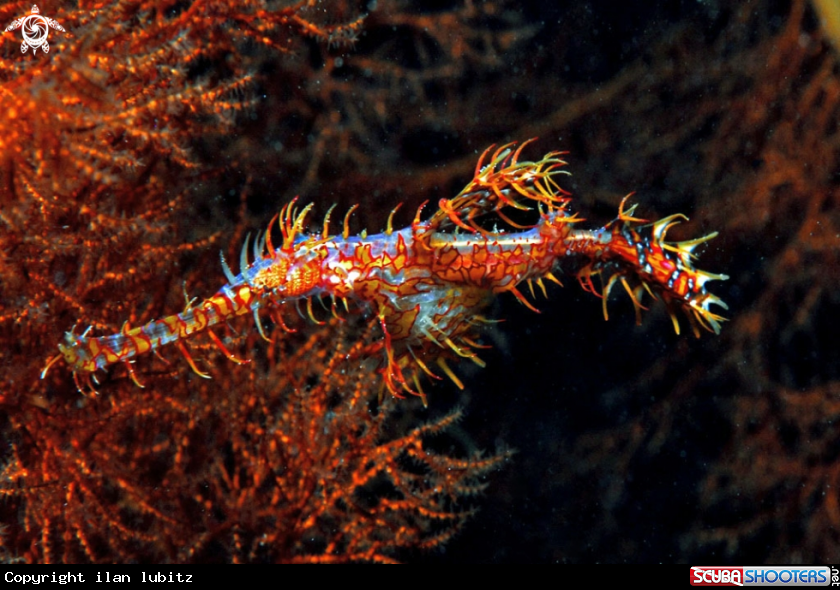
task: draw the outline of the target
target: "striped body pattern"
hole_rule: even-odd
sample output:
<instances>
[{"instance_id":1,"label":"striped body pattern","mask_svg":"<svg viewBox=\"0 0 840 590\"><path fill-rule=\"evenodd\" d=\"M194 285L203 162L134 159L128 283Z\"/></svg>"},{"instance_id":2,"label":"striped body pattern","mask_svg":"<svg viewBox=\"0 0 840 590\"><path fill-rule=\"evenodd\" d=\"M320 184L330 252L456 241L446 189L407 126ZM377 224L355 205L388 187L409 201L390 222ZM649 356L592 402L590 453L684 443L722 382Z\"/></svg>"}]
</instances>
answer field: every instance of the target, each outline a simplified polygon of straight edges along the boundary
<instances>
[{"instance_id":1,"label":"striped body pattern","mask_svg":"<svg viewBox=\"0 0 840 590\"><path fill-rule=\"evenodd\" d=\"M197 374L208 377L195 363L184 342L195 333L206 332L229 359L242 364L209 328L239 315L252 314L260 334L267 339L260 315L266 311L279 326L288 329L277 311L286 302L304 303L313 322L312 299L329 300L334 314L340 301L346 310L364 309L376 315L382 330L381 372L389 392L422 394L419 377L424 373L438 379L438 369L462 387L446 359L466 358L484 366L476 351L477 326L486 320L480 312L493 295L509 291L529 308L536 310L518 287L527 282L532 295L534 282L545 293L544 279L560 283L554 273L571 272L585 289L603 299L605 318L607 297L614 285L621 282L640 316L644 293L664 302L679 333L678 310L685 314L697 336L702 328L719 333L721 318L709 306L727 306L705 288L708 281L728 278L695 269L693 249L717 234L685 242L666 242L666 231L685 217L676 215L651 223L633 216L634 206L625 211L623 201L616 219L597 230L577 229L582 219L569 211L570 197L557 183L565 163L556 151L535 162L519 160L527 141L518 147L510 145L482 154L470 183L453 199L442 199L429 219L422 221L422 205L410 226L396 232L392 227L393 211L384 234L349 236L347 213L342 234L329 234L329 212L319 234L307 233L307 220L312 204L299 210L293 200L273 219L267 231L242 249L238 276L221 260L227 283L212 297L175 315L132 328L126 325L115 335L96 337L67 333L59 347L61 354L51 360L46 369L62 357L69 366L82 393L94 392L87 375L121 361L139 386L131 364L133 357L174 343ZM283 243L275 249L270 233L277 220ZM592 278L599 276L602 288L596 288ZM530 223L517 221L530 214Z\"/></svg>"}]
</instances>

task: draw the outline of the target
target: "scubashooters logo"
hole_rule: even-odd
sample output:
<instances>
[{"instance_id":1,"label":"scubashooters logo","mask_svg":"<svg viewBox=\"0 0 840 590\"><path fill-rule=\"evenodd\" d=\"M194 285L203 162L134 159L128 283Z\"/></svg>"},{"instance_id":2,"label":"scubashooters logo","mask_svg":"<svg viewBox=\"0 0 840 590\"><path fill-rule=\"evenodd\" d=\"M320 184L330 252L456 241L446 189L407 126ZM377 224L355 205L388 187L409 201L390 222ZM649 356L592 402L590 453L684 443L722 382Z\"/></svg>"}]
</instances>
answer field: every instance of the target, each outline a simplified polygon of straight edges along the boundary
<instances>
[{"instance_id":1,"label":"scubashooters logo","mask_svg":"<svg viewBox=\"0 0 840 590\"><path fill-rule=\"evenodd\" d=\"M49 27L62 32L66 32L64 28L55 20L41 15L38 6L33 4L30 15L14 20L4 31L11 31L21 28L22 30L23 42L21 46L21 52L26 53L30 47L35 55L38 49L42 49L44 53L49 53L50 46L47 42Z\"/></svg>"},{"instance_id":2,"label":"scubashooters logo","mask_svg":"<svg viewBox=\"0 0 840 590\"><path fill-rule=\"evenodd\" d=\"M694 566L690 572L690 585L695 586L794 586L798 587L817 586L830 586L832 578L830 568L826 566L762 566L752 567L734 566L728 567L710 566L706 567Z\"/></svg>"},{"instance_id":3,"label":"scubashooters logo","mask_svg":"<svg viewBox=\"0 0 840 590\"><path fill-rule=\"evenodd\" d=\"M743 568L737 567L691 567L691 585L696 586L743 586Z\"/></svg>"}]
</instances>

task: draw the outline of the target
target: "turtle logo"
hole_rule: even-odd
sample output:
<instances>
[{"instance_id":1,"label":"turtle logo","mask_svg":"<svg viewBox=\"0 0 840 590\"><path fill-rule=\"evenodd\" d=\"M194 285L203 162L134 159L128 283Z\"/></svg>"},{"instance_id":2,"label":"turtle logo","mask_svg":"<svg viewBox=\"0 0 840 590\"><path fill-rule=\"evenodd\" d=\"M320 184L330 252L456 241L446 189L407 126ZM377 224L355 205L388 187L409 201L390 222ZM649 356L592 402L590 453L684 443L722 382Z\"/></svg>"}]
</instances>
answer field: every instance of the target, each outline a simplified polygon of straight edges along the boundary
<instances>
[{"instance_id":1,"label":"turtle logo","mask_svg":"<svg viewBox=\"0 0 840 590\"><path fill-rule=\"evenodd\" d=\"M38 5L33 5L30 15L14 20L4 31L12 31L22 27L23 42L21 46L21 52L25 54L30 47L35 55L38 49L42 49L45 53L49 53L49 45L47 41L48 31L50 27L59 31L66 32L64 28L56 21L50 18L40 15Z\"/></svg>"}]
</instances>

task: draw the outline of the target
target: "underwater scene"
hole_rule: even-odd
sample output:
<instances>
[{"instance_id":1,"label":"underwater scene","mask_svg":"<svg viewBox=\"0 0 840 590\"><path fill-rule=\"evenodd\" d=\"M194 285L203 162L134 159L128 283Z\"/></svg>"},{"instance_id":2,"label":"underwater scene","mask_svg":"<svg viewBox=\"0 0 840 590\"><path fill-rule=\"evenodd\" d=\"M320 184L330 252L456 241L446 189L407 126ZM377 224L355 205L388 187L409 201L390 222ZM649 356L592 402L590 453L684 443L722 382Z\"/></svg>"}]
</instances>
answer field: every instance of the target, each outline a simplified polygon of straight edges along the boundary
<instances>
[{"instance_id":1,"label":"underwater scene","mask_svg":"<svg viewBox=\"0 0 840 590\"><path fill-rule=\"evenodd\" d=\"M0 501L0 559L8 563L835 563L840 559L840 3L829 0L653 0L643 3L444 0L226 0L53 1L36 4L14 1L0 5Z\"/></svg>"}]
</instances>

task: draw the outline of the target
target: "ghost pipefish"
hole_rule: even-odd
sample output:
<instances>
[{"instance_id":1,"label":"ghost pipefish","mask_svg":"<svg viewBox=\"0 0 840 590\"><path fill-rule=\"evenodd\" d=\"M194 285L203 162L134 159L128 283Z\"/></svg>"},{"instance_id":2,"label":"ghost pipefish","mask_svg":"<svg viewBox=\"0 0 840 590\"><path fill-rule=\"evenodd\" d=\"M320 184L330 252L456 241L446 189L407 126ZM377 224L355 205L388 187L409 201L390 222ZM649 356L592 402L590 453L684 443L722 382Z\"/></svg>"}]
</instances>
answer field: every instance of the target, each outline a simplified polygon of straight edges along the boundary
<instances>
[{"instance_id":1,"label":"ghost pipefish","mask_svg":"<svg viewBox=\"0 0 840 590\"><path fill-rule=\"evenodd\" d=\"M436 211L426 221L421 220L422 204L408 228L393 230L394 209L389 217L386 230L381 234L350 236L347 212L342 233L330 235L328 211L320 234L306 233L307 219L313 204L297 209L297 198L282 208L264 233L251 242L247 236L240 257L240 273L235 276L222 256L222 266L227 282L216 294L197 305L187 304L185 311L132 328L126 324L117 334L92 337L89 328L81 336L69 331L41 375L62 358L71 369L79 392L96 393L89 379L95 371L122 361L137 385L141 385L131 365L135 357L171 344L178 348L194 372L203 377L210 376L198 368L184 341L196 333L206 332L227 358L238 363L248 362L234 356L210 328L233 317L251 313L261 337L268 339L261 321L260 310L267 310L281 328L288 329L278 310L289 301L304 305L314 322L312 299L329 299L333 315L339 301L347 308L375 313L382 331L380 366L386 388L395 395L407 393L422 395L419 377L424 373L436 379L435 366L460 387L464 386L446 361L459 356L484 366L476 351L476 326L488 320L480 313L492 295L509 292L534 312L536 308L518 288L526 282L533 297L535 283L545 295L544 279L560 284L555 274L574 260L574 274L584 289L601 298L606 319L607 299L613 287L620 283L631 299L639 322L644 293L664 303L679 334L678 312L683 312L698 337L702 328L719 334L722 317L710 309L713 304L726 310L725 302L706 290L707 282L729 277L696 269L694 249L718 234L681 242L666 242L667 231L686 217L679 213L651 223L633 216L636 204L626 210L624 197L615 219L599 229L578 229L581 218L569 211L571 196L556 183L565 172L561 152L550 152L538 161L524 161L519 158L528 142L487 149L479 159L472 179L455 198L440 200ZM278 248L272 243L271 228L277 221L283 242ZM530 225L513 220L525 211L539 218ZM601 291L592 281L600 277Z\"/></svg>"}]
</instances>

